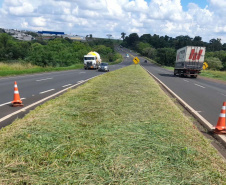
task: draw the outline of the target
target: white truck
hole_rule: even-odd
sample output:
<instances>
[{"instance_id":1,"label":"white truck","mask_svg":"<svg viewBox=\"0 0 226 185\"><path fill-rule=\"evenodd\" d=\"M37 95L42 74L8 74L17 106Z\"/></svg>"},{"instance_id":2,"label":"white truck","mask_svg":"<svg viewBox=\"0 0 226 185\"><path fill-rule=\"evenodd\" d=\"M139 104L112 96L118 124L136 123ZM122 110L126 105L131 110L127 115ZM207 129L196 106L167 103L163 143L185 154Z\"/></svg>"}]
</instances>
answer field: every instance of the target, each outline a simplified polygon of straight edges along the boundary
<instances>
[{"instance_id":1,"label":"white truck","mask_svg":"<svg viewBox=\"0 0 226 185\"><path fill-rule=\"evenodd\" d=\"M84 69L98 69L98 67L99 67L101 63L101 59L99 54L97 52L93 51L90 52L86 55L84 55Z\"/></svg>"},{"instance_id":2,"label":"white truck","mask_svg":"<svg viewBox=\"0 0 226 185\"><path fill-rule=\"evenodd\" d=\"M174 75L185 76L196 78L199 73L201 73L201 71L203 67L205 52L206 47L192 46L187 46L177 50L176 60L175 64Z\"/></svg>"}]
</instances>

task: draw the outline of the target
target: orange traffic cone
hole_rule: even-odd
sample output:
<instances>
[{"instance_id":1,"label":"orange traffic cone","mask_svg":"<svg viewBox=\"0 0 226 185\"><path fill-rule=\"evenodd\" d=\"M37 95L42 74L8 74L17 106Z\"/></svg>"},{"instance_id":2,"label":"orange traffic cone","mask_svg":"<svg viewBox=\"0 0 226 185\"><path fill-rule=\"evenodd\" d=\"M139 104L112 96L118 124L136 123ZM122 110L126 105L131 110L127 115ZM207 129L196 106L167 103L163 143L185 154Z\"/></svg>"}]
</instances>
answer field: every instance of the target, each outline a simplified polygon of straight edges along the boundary
<instances>
[{"instance_id":1,"label":"orange traffic cone","mask_svg":"<svg viewBox=\"0 0 226 185\"><path fill-rule=\"evenodd\" d=\"M20 98L19 91L18 90L17 83L15 80L14 87L14 100L12 102L12 106L15 107L19 106L23 106L22 102Z\"/></svg>"},{"instance_id":2,"label":"orange traffic cone","mask_svg":"<svg viewBox=\"0 0 226 185\"><path fill-rule=\"evenodd\" d=\"M226 124L225 126L226 122L226 118L225 120L226 112L226 102L224 102L222 107L221 112L219 116L219 118L217 124L215 128L215 133L220 134L226 134Z\"/></svg>"}]
</instances>

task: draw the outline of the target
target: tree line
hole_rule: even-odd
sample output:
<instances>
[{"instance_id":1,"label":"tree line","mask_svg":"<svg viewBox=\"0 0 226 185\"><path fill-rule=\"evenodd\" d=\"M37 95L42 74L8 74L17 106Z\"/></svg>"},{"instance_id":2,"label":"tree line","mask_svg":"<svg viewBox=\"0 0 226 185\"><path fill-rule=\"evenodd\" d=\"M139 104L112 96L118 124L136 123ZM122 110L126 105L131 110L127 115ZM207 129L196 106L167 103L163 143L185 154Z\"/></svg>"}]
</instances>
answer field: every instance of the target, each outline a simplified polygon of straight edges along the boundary
<instances>
[{"instance_id":1,"label":"tree line","mask_svg":"<svg viewBox=\"0 0 226 185\"><path fill-rule=\"evenodd\" d=\"M62 67L74 65L74 64L83 63L83 56L87 54L87 53L91 51L95 51L99 53L102 57L102 61L106 60L109 61L113 61L119 58L118 54L114 52L114 44L111 40L107 39L99 39L93 40L86 42L73 41L67 38L57 38L46 41L46 40L21 41L15 39L7 33L0 33L0 61L9 62L21 61L44 67L47 66L58 67Z\"/></svg>"},{"instance_id":2,"label":"tree line","mask_svg":"<svg viewBox=\"0 0 226 185\"><path fill-rule=\"evenodd\" d=\"M188 46L201 46L206 47L206 51L205 60L209 65L209 69L220 70L226 70L226 44L221 44L221 39L211 39L208 43L203 41L201 37L199 36L192 38L188 36L179 36L175 38L170 37L166 35L164 36L160 36L156 34L153 35L149 34L144 34L139 37L137 33L133 33L128 36L123 32L121 34L123 39L123 43L121 45L135 50L145 56L156 61L157 62L162 65L169 66L174 66L176 57L176 50L183 47Z\"/></svg>"}]
</instances>

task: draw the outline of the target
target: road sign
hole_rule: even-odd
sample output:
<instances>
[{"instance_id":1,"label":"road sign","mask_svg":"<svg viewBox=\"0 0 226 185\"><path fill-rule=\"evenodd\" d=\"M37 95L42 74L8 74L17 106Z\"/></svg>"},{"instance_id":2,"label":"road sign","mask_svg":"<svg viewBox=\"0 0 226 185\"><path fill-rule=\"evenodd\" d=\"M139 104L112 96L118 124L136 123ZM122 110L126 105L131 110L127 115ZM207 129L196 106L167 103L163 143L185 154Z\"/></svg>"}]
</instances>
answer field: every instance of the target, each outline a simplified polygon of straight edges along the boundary
<instances>
[{"instance_id":1,"label":"road sign","mask_svg":"<svg viewBox=\"0 0 226 185\"><path fill-rule=\"evenodd\" d=\"M208 68L208 65L205 61L203 64L203 68L204 70Z\"/></svg>"},{"instance_id":2,"label":"road sign","mask_svg":"<svg viewBox=\"0 0 226 185\"><path fill-rule=\"evenodd\" d=\"M138 64L140 61L138 57L134 57L133 62L136 64Z\"/></svg>"}]
</instances>

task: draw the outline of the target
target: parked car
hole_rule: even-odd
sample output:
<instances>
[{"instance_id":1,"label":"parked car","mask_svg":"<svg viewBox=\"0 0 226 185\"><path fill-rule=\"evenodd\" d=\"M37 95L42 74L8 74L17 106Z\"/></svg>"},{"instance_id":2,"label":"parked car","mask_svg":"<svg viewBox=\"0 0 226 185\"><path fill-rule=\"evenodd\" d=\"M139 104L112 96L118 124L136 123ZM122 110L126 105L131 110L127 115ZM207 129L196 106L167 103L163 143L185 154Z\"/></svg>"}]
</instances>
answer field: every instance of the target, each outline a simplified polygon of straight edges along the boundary
<instances>
[{"instance_id":1,"label":"parked car","mask_svg":"<svg viewBox=\"0 0 226 185\"><path fill-rule=\"evenodd\" d=\"M98 69L98 71L109 71L108 64L109 63L101 63Z\"/></svg>"}]
</instances>

